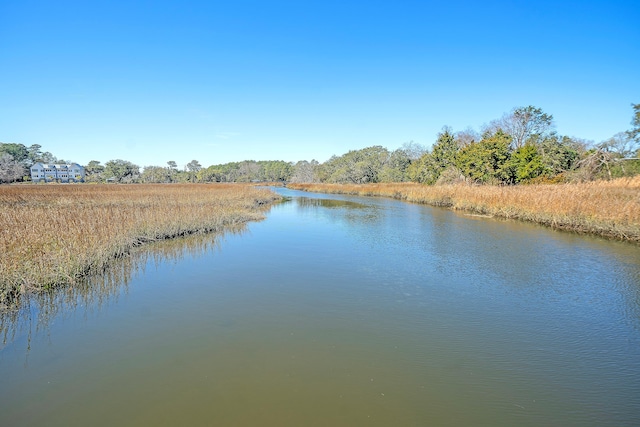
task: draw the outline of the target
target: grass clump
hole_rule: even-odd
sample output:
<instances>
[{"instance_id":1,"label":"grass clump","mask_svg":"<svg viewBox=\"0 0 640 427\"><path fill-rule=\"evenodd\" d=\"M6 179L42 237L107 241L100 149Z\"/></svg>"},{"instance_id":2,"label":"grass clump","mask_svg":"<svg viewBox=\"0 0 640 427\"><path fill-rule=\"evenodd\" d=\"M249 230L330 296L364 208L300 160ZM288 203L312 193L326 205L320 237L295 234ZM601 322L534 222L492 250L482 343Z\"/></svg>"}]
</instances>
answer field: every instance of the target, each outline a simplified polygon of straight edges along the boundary
<instances>
[{"instance_id":1,"label":"grass clump","mask_svg":"<svg viewBox=\"0 0 640 427\"><path fill-rule=\"evenodd\" d=\"M511 186L501 186L458 184L429 186L415 183L388 183L355 185L343 184L289 184L290 188L308 191L370 196L379 196L390 197L410 202L420 203L491 216L528 221L549 226L553 228L597 235L631 242L640 243L640 176L606 181L599 181L584 183L572 183L548 185L542 184Z\"/></svg>"},{"instance_id":2,"label":"grass clump","mask_svg":"<svg viewBox=\"0 0 640 427\"><path fill-rule=\"evenodd\" d=\"M217 184L213 185L183 184L170 185L156 184L139 185L80 185L0 186L0 306L13 304L21 293L75 283L88 274L105 269L111 260L128 253L131 248L149 242L197 233L215 232L250 221L263 219L264 206L280 198L272 192L238 184Z\"/></svg>"}]
</instances>

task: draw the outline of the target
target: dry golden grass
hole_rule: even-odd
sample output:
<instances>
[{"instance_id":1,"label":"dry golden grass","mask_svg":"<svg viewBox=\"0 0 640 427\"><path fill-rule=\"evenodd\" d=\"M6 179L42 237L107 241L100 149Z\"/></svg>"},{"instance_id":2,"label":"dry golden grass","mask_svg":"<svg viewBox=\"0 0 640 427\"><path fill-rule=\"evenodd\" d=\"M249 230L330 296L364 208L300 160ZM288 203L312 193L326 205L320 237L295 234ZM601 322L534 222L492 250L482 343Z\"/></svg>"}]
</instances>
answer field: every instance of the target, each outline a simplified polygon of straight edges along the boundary
<instances>
[{"instance_id":1,"label":"dry golden grass","mask_svg":"<svg viewBox=\"0 0 640 427\"><path fill-rule=\"evenodd\" d=\"M517 186L480 186L461 184L454 185L428 186L412 183L351 185L327 184L290 184L290 188L308 191L391 197L407 201L445 207L499 217L516 219L534 222L555 228L599 235L633 242L640 243L640 176L609 181L569 184Z\"/></svg>"},{"instance_id":2,"label":"dry golden grass","mask_svg":"<svg viewBox=\"0 0 640 427\"><path fill-rule=\"evenodd\" d=\"M228 227L263 218L263 207L279 198L273 193L246 185L226 184L213 185L191 184L170 185L150 184L146 185L46 185L0 186L0 305L11 303L22 292L41 289L63 284L72 284L88 273L104 269L112 259L127 253L131 248L147 242L195 233L220 231Z\"/></svg>"}]
</instances>

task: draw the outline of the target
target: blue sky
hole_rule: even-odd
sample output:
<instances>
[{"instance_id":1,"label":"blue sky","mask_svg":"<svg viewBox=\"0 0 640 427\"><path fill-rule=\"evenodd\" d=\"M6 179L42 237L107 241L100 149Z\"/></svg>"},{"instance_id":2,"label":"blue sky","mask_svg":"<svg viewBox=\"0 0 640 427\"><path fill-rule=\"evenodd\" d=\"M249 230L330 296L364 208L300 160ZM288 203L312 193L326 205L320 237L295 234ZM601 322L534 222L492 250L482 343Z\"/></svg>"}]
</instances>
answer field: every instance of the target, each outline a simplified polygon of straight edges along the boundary
<instances>
[{"instance_id":1,"label":"blue sky","mask_svg":"<svg viewBox=\"0 0 640 427\"><path fill-rule=\"evenodd\" d=\"M470 127L476 129L518 106L534 105L553 115L558 133L599 142L631 127L632 103L640 103L640 2L636 1L340 1L64 1L0 0L0 141L40 145L58 157L85 164L92 160L126 159L140 165L164 165L171 159L182 165L196 158L203 166L242 160L326 160L331 156L377 144L394 150L408 141L430 146L445 124L457 131Z\"/></svg>"}]
</instances>

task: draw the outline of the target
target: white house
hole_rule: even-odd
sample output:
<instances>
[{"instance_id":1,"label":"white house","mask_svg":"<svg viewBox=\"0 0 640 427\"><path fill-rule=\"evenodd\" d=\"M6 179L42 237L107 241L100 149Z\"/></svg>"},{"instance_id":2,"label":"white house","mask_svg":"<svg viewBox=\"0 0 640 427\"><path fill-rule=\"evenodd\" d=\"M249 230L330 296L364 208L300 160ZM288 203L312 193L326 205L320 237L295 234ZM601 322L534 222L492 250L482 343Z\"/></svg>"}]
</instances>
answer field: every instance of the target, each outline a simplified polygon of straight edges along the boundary
<instances>
[{"instance_id":1,"label":"white house","mask_svg":"<svg viewBox=\"0 0 640 427\"><path fill-rule=\"evenodd\" d=\"M30 167L31 178L33 182L83 182L85 177L85 171L84 167L76 163L68 164L53 164L35 163Z\"/></svg>"}]
</instances>

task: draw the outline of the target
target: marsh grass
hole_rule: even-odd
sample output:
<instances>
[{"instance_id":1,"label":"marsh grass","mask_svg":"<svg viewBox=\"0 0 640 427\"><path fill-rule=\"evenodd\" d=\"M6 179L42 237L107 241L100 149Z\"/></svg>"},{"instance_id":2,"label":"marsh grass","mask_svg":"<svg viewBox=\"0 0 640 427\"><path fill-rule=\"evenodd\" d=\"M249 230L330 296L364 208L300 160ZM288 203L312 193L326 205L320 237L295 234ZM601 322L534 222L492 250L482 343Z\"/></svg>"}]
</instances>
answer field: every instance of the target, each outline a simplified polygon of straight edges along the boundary
<instances>
[{"instance_id":1,"label":"marsh grass","mask_svg":"<svg viewBox=\"0 0 640 427\"><path fill-rule=\"evenodd\" d=\"M481 186L464 184L428 186L412 183L347 185L337 184L289 184L290 188L307 191L335 193L368 196L379 196L390 197L406 201L450 208L471 213L533 222L560 229L603 236L616 239L640 243L640 177L583 183L546 185L496 186Z\"/></svg>"},{"instance_id":2,"label":"marsh grass","mask_svg":"<svg viewBox=\"0 0 640 427\"><path fill-rule=\"evenodd\" d=\"M88 274L104 270L113 259L127 254L131 249L144 243L192 234L221 231L254 220L262 220L265 206L279 198L273 193L246 185L226 184L209 185L197 184L150 184L146 185L30 185L0 186L0 306L13 303L21 293L77 283Z\"/></svg>"},{"instance_id":3,"label":"marsh grass","mask_svg":"<svg viewBox=\"0 0 640 427\"><path fill-rule=\"evenodd\" d=\"M0 310L0 351L19 336L26 338L26 351L29 352L32 337L41 332L47 332L53 320L63 318L79 313L83 316L98 312L117 301L119 295L127 292L130 284L136 276L144 274L147 266L171 265L181 262L185 257L194 258L219 249L224 237L230 234L242 234L246 228L245 224L241 224L236 227L226 228L222 234L217 233L197 234L165 240L145 247L133 248L128 256L110 260L108 268L98 274L94 274L70 286L52 289L46 291L21 295L19 300L10 306L10 309Z\"/></svg>"}]
</instances>

